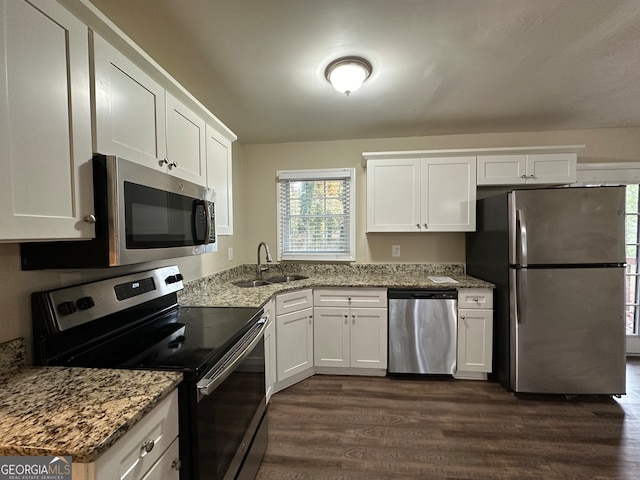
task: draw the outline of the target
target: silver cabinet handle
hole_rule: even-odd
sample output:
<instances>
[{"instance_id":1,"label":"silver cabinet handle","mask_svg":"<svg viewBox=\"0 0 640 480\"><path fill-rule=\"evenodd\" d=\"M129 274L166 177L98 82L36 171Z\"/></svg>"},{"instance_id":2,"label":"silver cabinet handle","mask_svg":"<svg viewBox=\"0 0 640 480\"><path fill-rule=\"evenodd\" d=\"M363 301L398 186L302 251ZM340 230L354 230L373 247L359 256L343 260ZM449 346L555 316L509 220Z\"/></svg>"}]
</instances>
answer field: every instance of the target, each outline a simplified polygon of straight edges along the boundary
<instances>
[{"instance_id":1,"label":"silver cabinet handle","mask_svg":"<svg viewBox=\"0 0 640 480\"><path fill-rule=\"evenodd\" d=\"M143 455L152 451L155 445L155 443L153 440L149 440L145 442L144 442L141 447L141 450L145 450L144 451Z\"/></svg>"},{"instance_id":2,"label":"silver cabinet handle","mask_svg":"<svg viewBox=\"0 0 640 480\"><path fill-rule=\"evenodd\" d=\"M172 469L176 470L180 470L181 466L181 462L180 459L176 459L172 462L171 467Z\"/></svg>"},{"instance_id":3,"label":"silver cabinet handle","mask_svg":"<svg viewBox=\"0 0 640 480\"><path fill-rule=\"evenodd\" d=\"M159 164L160 166L167 165L169 163L168 159L164 158L166 159L163 159L159 160Z\"/></svg>"},{"instance_id":4,"label":"silver cabinet handle","mask_svg":"<svg viewBox=\"0 0 640 480\"><path fill-rule=\"evenodd\" d=\"M178 163L176 161L172 161L172 162L168 164L168 168L171 169L177 167L178 167Z\"/></svg>"},{"instance_id":5,"label":"silver cabinet handle","mask_svg":"<svg viewBox=\"0 0 640 480\"><path fill-rule=\"evenodd\" d=\"M417 222L416 227L419 229L421 229L421 225L418 223Z\"/></svg>"},{"instance_id":6,"label":"silver cabinet handle","mask_svg":"<svg viewBox=\"0 0 640 480\"><path fill-rule=\"evenodd\" d=\"M429 224L425 223L423 224L425 229L428 229L428 225Z\"/></svg>"},{"instance_id":7,"label":"silver cabinet handle","mask_svg":"<svg viewBox=\"0 0 640 480\"><path fill-rule=\"evenodd\" d=\"M95 224L97 220L96 216L93 214L91 214L86 216L82 219L86 222L91 224Z\"/></svg>"}]
</instances>

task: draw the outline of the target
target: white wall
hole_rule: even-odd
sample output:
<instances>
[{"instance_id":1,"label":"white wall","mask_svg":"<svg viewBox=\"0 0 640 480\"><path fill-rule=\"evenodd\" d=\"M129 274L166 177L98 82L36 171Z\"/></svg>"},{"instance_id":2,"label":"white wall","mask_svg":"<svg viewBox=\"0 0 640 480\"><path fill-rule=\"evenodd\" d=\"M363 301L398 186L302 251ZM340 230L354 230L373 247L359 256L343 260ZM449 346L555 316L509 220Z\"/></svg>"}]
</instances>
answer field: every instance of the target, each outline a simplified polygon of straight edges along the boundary
<instances>
[{"instance_id":1,"label":"white wall","mask_svg":"<svg viewBox=\"0 0 640 480\"><path fill-rule=\"evenodd\" d=\"M364 139L324 142L244 145L246 190L245 197L247 208L245 215L247 239L246 245L248 258L255 256L255 247L259 241L266 241L274 250L276 246L276 199L275 172L280 169L291 169L349 167L356 167L356 247L357 263L464 263L464 233L411 233L395 234L385 233L365 234L366 212L366 171L360 164L362 151L368 151L530 146L583 144L587 147L578 154L578 162L635 161L640 160L640 128L628 128L548 132L529 132L373 139ZM394 243L401 246L401 258L391 257L391 247Z\"/></svg>"},{"instance_id":2,"label":"white wall","mask_svg":"<svg viewBox=\"0 0 640 480\"><path fill-rule=\"evenodd\" d=\"M382 263L398 261L404 263L464 263L464 234L451 233L403 234L365 234L365 171L360 164L362 151L545 145L586 144L587 148L579 154L579 162L640 161L640 128L576 131L461 135L381 139L367 139L327 142L251 145L234 144L233 176L234 200L234 236L220 238L219 252L197 257L190 257L138 266L84 271L46 271L24 272L20 270L19 246L15 244L0 244L0 343L18 337L31 338L30 294L34 291L52 289L71 284L142 270L152 266L177 263L188 281L202 277L244 263L255 263L257 244L264 239L274 250L276 246L275 187L275 171L279 169L298 168L355 167L357 174L357 263ZM391 244L401 244L402 255L399 259L391 257ZM234 248L234 261L227 261L227 247Z\"/></svg>"}]
</instances>

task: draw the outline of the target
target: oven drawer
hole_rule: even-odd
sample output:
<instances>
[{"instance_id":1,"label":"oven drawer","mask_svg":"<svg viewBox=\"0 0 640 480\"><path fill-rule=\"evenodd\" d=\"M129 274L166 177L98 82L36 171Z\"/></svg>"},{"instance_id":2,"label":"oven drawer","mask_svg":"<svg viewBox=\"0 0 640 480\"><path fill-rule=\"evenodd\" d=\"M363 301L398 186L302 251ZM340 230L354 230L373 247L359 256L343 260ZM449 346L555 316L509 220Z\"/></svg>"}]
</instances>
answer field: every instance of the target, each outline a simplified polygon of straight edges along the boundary
<instances>
[{"instance_id":1,"label":"oven drawer","mask_svg":"<svg viewBox=\"0 0 640 480\"><path fill-rule=\"evenodd\" d=\"M96 461L95 468L96 478L102 478L103 475L108 474L103 478L116 478L124 480L138 480L143 478L155 463L172 444L178 436L178 397L177 390L175 390L120 439ZM179 459L176 454L175 459Z\"/></svg>"}]
</instances>

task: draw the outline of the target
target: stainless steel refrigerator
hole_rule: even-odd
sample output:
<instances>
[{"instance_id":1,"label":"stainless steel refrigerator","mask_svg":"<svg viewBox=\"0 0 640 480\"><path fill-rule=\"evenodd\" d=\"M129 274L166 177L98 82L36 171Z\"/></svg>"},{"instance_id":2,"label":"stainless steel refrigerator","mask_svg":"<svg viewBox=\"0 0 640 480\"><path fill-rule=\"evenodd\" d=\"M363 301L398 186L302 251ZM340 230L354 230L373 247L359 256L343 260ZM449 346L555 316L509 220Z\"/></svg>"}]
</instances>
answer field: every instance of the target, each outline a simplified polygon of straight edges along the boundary
<instances>
[{"instance_id":1,"label":"stainless steel refrigerator","mask_svg":"<svg viewBox=\"0 0 640 480\"><path fill-rule=\"evenodd\" d=\"M520 190L482 199L477 202L477 230L466 235L467 274L495 283L494 301L494 376L505 387L516 392L563 394L625 394L625 351L624 288L625 244L624 238L625 198L624 187L577 187Z\"/></svg>"}]
</instances>

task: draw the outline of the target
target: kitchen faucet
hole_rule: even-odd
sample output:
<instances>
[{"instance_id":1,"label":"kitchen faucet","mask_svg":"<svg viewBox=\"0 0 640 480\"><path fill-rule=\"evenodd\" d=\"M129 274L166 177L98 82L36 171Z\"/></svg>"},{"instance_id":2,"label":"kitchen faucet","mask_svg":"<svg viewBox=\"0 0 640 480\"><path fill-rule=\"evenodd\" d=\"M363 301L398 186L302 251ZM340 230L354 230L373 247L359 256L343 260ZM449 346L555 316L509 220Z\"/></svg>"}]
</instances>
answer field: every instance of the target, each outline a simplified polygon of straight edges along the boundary
<instances>
[{"instance_id":1,"label":"kitchen faucet","mask_svg":"<svg viewBox=\"0 0 640 480\"><path fill-rule=\"evenodd\" d=\"M261 266L260 259L260 250L263 245L266 253L266 262L271 263L272 259L268 245L264 242L260 242L258 246L257 253L257 265L256 270L258 278L262 278L262 272L266 271L270 268L267 266Z\"/></svg>"}]
</instances>

